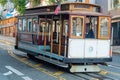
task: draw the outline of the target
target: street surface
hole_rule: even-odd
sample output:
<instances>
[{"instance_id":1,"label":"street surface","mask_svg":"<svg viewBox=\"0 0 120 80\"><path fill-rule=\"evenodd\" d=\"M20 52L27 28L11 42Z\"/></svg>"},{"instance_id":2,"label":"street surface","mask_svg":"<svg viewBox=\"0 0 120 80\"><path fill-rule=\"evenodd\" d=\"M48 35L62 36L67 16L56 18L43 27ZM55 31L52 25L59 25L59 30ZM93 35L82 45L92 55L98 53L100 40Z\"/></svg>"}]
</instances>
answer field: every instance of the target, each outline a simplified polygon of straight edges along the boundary
<instances>
[{"instance_id":1,"label":"street surface","mask_svg":"<svg viewBox=\"0 0 120 80\"><path fill-rule=\"evenodd\" d=\"M99 66L101 69L102 70L98 73L72 73L68 72L63 68L58 67L43 61L36 59L30 59L25 55L27 54L20 51L14 50L14 46L13 44L8 42L4 42L0 41L0 80L120 80L120 54L113 54L113 61L108 63L108 66L99 65Z\"/></svg>"}]
</instances>

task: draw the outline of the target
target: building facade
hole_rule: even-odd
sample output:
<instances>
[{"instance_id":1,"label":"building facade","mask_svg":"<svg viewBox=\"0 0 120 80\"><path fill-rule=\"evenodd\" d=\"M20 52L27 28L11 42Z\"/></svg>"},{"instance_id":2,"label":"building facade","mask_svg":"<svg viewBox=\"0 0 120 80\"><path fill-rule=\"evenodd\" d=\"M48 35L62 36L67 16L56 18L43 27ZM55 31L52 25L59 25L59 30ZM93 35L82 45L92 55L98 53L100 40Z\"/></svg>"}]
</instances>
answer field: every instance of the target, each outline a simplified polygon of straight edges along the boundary
<instances>
[{"instance_id":1,"label":"building facade","mask_svg":"<svg viewBox=\"0 0 120 80\"><path fill-rule=\"evenodd\" d=\"M17 19L16 17L10 17L12 18L3 19L5 20L0 20L0 34L6 36L8 36L15 37L16 33L16 29Z\"/></svg>"},{"instance_id":2,"label":"building facade","mask_svg":"<svg viewBox=\"0 0 120 80\"><path fill-rule=\"evenodd\" d=\"M109 10L111 10L113 7L113 0L95 0L95 4L97 4L101 6L101 9L103 13L107 14Z\"/></svg>"}]
</instances>

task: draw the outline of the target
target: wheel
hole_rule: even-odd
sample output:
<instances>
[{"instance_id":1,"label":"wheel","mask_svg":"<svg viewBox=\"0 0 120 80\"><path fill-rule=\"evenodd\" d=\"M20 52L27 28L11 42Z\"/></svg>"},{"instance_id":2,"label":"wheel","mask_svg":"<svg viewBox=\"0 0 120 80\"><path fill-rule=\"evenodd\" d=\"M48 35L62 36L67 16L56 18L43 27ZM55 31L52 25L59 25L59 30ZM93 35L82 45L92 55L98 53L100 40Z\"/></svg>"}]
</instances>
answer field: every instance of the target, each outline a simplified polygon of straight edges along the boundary
<instances>
[{"instance_id":1,"label":"wheel","mask_svg":"<svg viewBox=\"0 0 120 80\"><path fill-rule=\"evenodd\" d=\"M14 46L15 49L18 49L18 46Z\"/></svg>"},{"instance_id":2,"label":"wheel","mask_svg":"<svg viewBox=\"0 0 120 80\"><path fill-rule=\"evenodd\" d=\"M35 56L31 54L27 53L27 56L32 59L35 59Z\"/></svg>"}]
</instances>

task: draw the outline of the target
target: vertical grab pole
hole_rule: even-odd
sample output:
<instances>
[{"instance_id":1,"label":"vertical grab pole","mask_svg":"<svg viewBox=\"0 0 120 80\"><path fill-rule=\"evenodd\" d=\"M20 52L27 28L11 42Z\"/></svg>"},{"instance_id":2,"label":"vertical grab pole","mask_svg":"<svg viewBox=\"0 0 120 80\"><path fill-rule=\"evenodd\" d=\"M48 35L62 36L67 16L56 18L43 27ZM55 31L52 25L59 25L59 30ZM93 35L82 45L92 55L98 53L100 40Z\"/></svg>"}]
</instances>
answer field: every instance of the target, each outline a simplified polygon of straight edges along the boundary
<instances>
[{"instance_id":1,"label":"vertical grab pole","mask_svg":"<svg viewBox=\"0 0 120 80\"><path fill-rule=\"evenodd\" d=\"M64 28L65 26L65 43L64 48L65 46L64 51L64 57L66 57L66 52L67 44L67 40L68 30L67 32L68 28L68 23L67 25L65 24Z\"/></svg>"},{"instance_id":2,"label":"vertical grab pole","mask_svg":"<svg viewBox=\"0 0 120 80\"><path fill-rule=\"evenodd\" d=\"M46 28L47 24L47 14L45 17L45 24L44 37L44 51L46 51L46 41L47 39L46 38L46 33L47 35L46 30L47 26Z\"/></svg>"},{"instance_id":3,"label":"vertical grab pole","mask_svg":"<svg viewBox=\"0 0 120 80\"><path fill-rule=\"evenodd\" d=\"M60 31L59 38L59 42L58 55L62 54L61 53L61 36L62 26L61 17L61 13L60 16Z\"/></svg>"},{"instance_id":4,"label":"vertical grab pole","mask_svg":"<svg viewBox=\"0 0 120 80\"><path fill-rule=\"evenodd\" d=\"M52 54L53 50L53 14L52 16L52 21L51 32L51 48L50 49L52 50L50 50Z\"/></svg>"},{"instance_id":5,"label":"vertical grab pole","mask_svg":"<svg viewBox=\"0 0 120 80\"><path fill-rule=\"evenodd\" d=\"M43 25L41 25L42 32L42 41L44 41L44 29ZM41 22L42 22L42 18L41 20L40 24L43 24Z\"/></svg>"}]
</instances>

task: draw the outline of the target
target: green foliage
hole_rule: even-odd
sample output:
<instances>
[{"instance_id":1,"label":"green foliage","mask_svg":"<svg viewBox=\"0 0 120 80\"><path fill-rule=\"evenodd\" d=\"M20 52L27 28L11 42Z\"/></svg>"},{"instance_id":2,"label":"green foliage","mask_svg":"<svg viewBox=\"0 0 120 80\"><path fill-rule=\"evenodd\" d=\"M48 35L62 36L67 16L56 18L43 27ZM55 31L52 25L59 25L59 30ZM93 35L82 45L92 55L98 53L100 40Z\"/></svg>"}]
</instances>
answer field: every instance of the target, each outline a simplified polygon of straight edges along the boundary
<instances>
[{"instance_id":1,"label":"green foliage","mask_svg":"<svg viewBox=\"0 0 120 80\"><path fill-rule=\"evenodd\" d=\"M3 7L7 2L7 0L0 0L0 3Z\"/></svg>"},{"instance_id":2,"label":"green foliage","mask_svg":"<svg viewBox=\"0 0 120 80\"><path fill-rule=\"evenodd\" d=\"M27 0L12 0L13 3L17 11L21 14L23 14L24 13L26 8L25 7L26 3L25 5L26 1Z\"/></svg>"},{"instance_id":3,"label":"green foliage","mask_svg":"<svg viewBox=\"0 0 120 80\"><path fill-rule=\"evenodd\" d=\"M27 1L32 2L32 6L34 7L39 5L40 4L42 0L10 0L14 5L16 10L21 14L23 14L25 11L26 7L24 6L27 4L25 4ZM49 0L49 4L54 4L63 3L64 1L68 1L66 0ZM6 4L8 0L0 0L0 4L3 5L5 5Z\"/></svg>"},{"instance_id":4,"label":"green foliage","mask_svg":"<svg viewBox=\"0 0 120 80\"><path fill-rule=\"evenodd\" d=\"M63 3L64 1L68 1L66 0L49 0L49 4L54 4Z\"/></svg>"},{"instance_id":5,"label":"green foliage","mask_svg":"<svg viewBox=\"0 0 120 80\"><path fill-rule=\"evenodd\" d=\"M32 0L32 3L33 7L37 6L42 2L39 0Z\"/></svg>"},{"instance_id":6,"label":"green foliage","mask_svg":"<svg viewBox=\"0 0 120 80\"><path fill-rule=\"evenodd\" d=\"M115 8L117 8L119 4L119 0L114 0L114 2L113 3Z\"/></svg>"}]
</instances>

